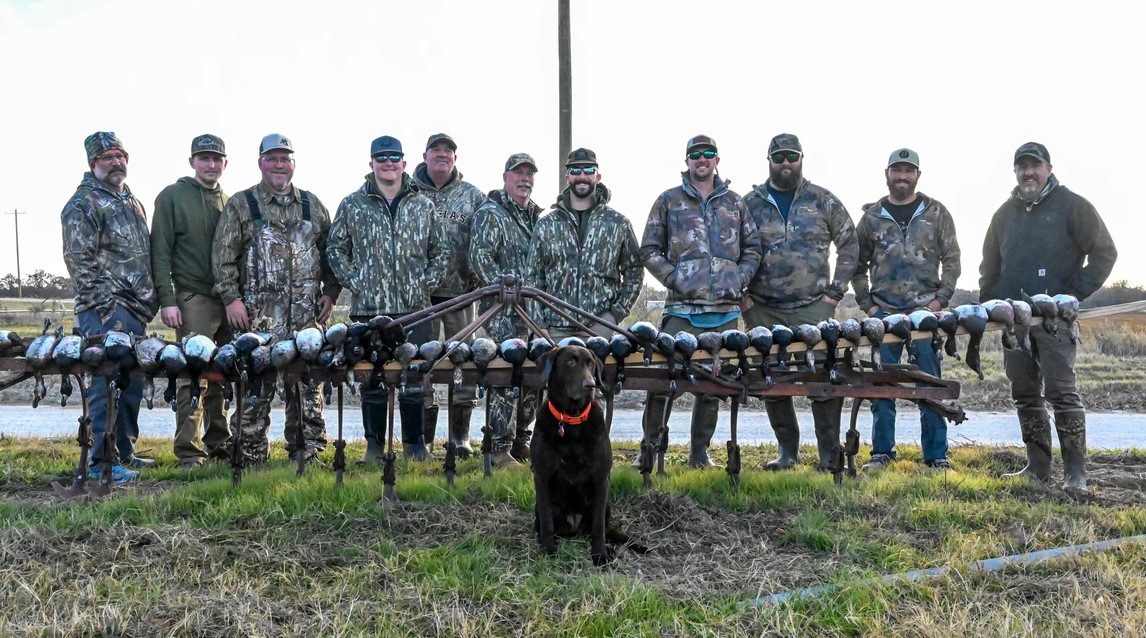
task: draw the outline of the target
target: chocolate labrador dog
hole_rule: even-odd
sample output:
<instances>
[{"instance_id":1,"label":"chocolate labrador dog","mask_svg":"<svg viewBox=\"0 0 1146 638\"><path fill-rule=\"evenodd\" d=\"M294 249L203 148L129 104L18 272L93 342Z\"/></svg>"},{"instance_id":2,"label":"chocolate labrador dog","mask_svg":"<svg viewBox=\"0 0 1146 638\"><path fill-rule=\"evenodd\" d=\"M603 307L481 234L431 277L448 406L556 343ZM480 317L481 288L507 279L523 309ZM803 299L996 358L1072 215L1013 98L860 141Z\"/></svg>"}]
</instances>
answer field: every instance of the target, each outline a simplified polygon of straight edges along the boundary
<instances>
[{"instance_id":1,"label":"chocolate labrador dog","mask_svg":"<svg viewBox=\"0 0 1146 638\"><path fill-rule=\"evenodd\" d=\"M553 555L556 551L555 537L589 536L591 544L590 556L595 566L603 565L613 558L613 550L605 545L624 545L640 553L648 552L647 548L633 542L623 533L610 527L610 475L613 462L611 444L602 406L596 399L595 390L601 383L602 363L585 347L571 345L552 350L541 357L537 362L547 389L545 405L539 407L530 451L536 496L535 527L542 552Z\"/></svg>"}]
</instances>

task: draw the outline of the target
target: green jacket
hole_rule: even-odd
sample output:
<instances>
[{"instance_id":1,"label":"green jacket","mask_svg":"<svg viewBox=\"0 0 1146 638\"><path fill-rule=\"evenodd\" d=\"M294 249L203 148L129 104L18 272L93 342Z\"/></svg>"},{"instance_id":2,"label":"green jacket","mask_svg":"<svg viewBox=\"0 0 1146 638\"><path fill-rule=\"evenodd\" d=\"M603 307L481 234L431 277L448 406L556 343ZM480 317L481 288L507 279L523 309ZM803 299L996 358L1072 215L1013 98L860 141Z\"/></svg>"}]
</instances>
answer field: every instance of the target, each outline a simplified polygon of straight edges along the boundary
<instances>
[{"instance_id":1,"label":"green jacket","mask_svg":"<svg viewBox=\"0 0 1146 638\"><path fill-rule=\"evenodd\" d=\"M904 231L884 208L886 198L863 207L864 213L855 229L859 248L859 261L852 283L860 309L866 312L873 304L888 312L907 312L924 307L934 299L946 307L954 293L961 270L960 253L953 218L942 203L919 192L919 205L928 204L913 215Z\"/></svg>"},{"instance_id":2,"label":"green jacket","mask_svg":"<svg viewBox=\"0 0 1146 638\"><path fill-rule=\"evenodd\" d=\"M118 304L143 323L149 322L157 313L159 306L151 273L150 239L144 207L127 188L121 193L113 193L89 171L61 213L61 219L64 260L75 287L75 314L94 309L105 320L110 317Z\"/></svg>"},{"instance_id":3,"label":"green jacket","mask_svg":"<svg viewBox=\"0 0 1146 638\"><path fill-rule=\"evenodd\" d=\"M219 185L214 189L207 189L193 177L183 177L159 193L155 201L151 230L151 265L161 307L177 306L175 290L215 297L214 278L211 265L212 243L217 223L228 198Z\"/></svg>"},{"instance_id":4,"label":"green jacket","mask_svg":"<svg viewBox=\"0 0 1146 638\"><path fill-rule=\"evenodd\" d=\"M444 230L451 256L451 268L439 287L431 292L431 297L456 297L475 288L469 265L469 252L471 232L470 226L474 213L487 197L479 188L462 180L462 174L455 168L453 177L439 190L428 175L426 167L423 162L416 167L412 177L419 191L433 202L438 223Z\"/></svg>"},{"instance_id":5,"label":"green jacket","mask_svg":"<svg viewBox=\"0 0 1146 638\"><path fill-rule=\"evenodd\" d=\"M541 218L535 227L529 257L529 267L525 283L550 294L599 317L610 312L618 323L628 315L640 292L643 274L636 237L630 221L608 205L610 194L604 184L597 184L597 202L585 214L583 227L580 214L569 208L569 190L564 191L550 213ZM542 326L571 328L567 321L551 311L544 310L539 313Z\"/></svg>"},{"instance_id":6,"label":"green jacket","mask_svg":"<svg viewBox=\"0 0 1146 638\"><path fill-rule=\"evenodd\" d=\"M756 186L743 200L758 226L763 257L758 270L748 287L748 293L754 301L769 307L792 309L806 307L825 295L838 301L844 297L857 264L859 251L853 223L844 205L828 190L802 179L796 189L787 220L781 214L764 185ZM836 251L834 274L828 251L834 244Z\"/></svg>"},{"instance_id":7,"label":"green jacket","mask_svg":"<svg viewBox=\"0 0 1146 638\"><path fill-rule=\"evenodd\" d=\"M435 222L435 205L415 189L407 176L403 176L404 185L396 199L396 209L392 211L377 187L372 173L359 189L342 200L330 229L326 252L329 263L340 283L352 292L351 315L404 314L430 307L430 294L445 276L451 260L444 226Z\"/></svg>"},{"instance_id":8,"label":"green jacket","mask_svg":"<svg viewBox=\"0 0 1146 638\"><path fill-rule=\"evenodd\" d=\"M523 278L528 268L528 252L541 209L531 199L524 208L518 206L503 189L491 192L475 214L472 226L473 234L469 253L471 268L479 286L491 286L502 274L512 274ZM511 310L500 312L486 326L486 332L494 339L499 341L515 336L523 338L529 333L524 324ZM494 300L486 298L479 303L479 312L483 312L492 307Z\"/></svg>"}]
</instances>

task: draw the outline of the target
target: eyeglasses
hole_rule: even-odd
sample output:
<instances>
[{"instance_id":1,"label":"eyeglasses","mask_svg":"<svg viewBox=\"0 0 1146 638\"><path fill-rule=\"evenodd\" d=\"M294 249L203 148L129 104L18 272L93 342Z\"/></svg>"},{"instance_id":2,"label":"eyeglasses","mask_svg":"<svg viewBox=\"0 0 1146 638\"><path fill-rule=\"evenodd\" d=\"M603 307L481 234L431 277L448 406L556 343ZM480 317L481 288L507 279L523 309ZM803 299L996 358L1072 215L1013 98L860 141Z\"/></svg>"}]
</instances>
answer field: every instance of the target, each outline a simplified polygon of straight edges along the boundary
<instances>
[{"instance_id":1,"label":"eyeglasses","mask_svg":"<svg viewBox=\"0 0 1146 638\"><path fill-rule=\"evenodd\" d=\"M573 175L580 175L583 173L587 175L592 175L596 174L598 170L597 167L571 167L567 169L568 174Z\"/></svg>"},{"instance_id":2,"label":"eyeglasses","mask_svg":"<svg viewBox=\"0 0 1146 638\"><path fill-rule=\"evenodd\" d=\"M288 165L294 163L294 158L289 156L285 157L278 157L264 156L260 158L263 162L272 165Z\"/></svg>"},{"instance_id":3,"label":"eyeglasses","mask_svg":"<svg viewBox=\"0 0 1146 638\"><path fill-rule=\"evenodd\" d=\"M98 156L94 159L98 161L107 163L116 162L126 162L128 158L127 154L118 153L112 153Z\"/></svg>"},{"instance_id":4,"label":"eyeglasses","mask_svg":"<svg viewBox=\"0 0 1146 638\"><path fill-rule=\"evenodd\" d=\"M714 159L717 155L717 151L713 150L707 150L703 151L692 151L687 154L687 158L691 160L697 160L702 157L706 159Z\"/></svg>"},{"instance_id":5,"label":"eyeglasses","mask_svg":"<svg viewBox=\"0 0 1146 638\"><path fill-rule=\"evenodd\" d=\"M388 161L395 164L403 160L404 154L380 154L372 157L375 162L382 163Z\"/></svg>"},{"instance_id":6,"label":"eyeglasses","mask_svg":"<svg viewBox=\"0 0 1146 638\"><path fill-rule=\"evenodd\" d=\"M789 151L785 152L778 152L771 154L770 158L773 163L777 164L781 164L786 160L790 163L794 164L800 160L802 156L801 153L793 151Z\"/></svg>"}]
</instances>

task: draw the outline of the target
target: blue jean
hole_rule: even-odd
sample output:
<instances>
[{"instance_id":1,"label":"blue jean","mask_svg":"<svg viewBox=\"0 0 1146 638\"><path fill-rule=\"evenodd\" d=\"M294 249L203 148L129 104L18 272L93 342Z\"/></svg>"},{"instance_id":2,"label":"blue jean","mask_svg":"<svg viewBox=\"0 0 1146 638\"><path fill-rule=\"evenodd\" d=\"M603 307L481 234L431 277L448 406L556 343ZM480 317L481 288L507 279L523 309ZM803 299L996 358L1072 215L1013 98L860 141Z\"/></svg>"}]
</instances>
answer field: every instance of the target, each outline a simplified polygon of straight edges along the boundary
<instances>
[{"instance_id":1,"label":"blue jean","mask_svg":"<svg viewBox=\"0 0 1146 638\"><path fill-rule=\"evenodd\" d=\"M872 440L872 454L883 454L896 459L895 442L896 404L894 399L878 399L871 401L871 410L873 417ZM932 411L920 408L921 430L921 445L925 461L946 458L948 449L946 419ZM930 338L916 339L914 343L917 353L917 364L921 371L941 378L941 358L933 351ZM895 364L901 361L904 343L899 343L881 345L880 352L884 364ZM875 316L880 317L887 315L881 311Z\"/></svg>"},{"instance_id":2,"label":"blue jean","mask_svg":"<svg viewBox=\"0 0 1146 638\"><path fill-rule=\"evenodd\" d=\"M118 456L115 462L124 463L134 458L135 443L139 434L138 418L143 392L143 380L141 375L133 374L127 388L123 389L116 407L116 445ZM105 333L110 330L118 330L134 335L144 335L146 326L129 312L117 305L110 319L104 323L95 309L77 313L76 324L84 335L89 337ZM97 376L92 378L88 393L88 403L93 442L89 457L93 463L101 460L104 450L104 435L107 429L107 382L105 378Z\"/></svg>"}]
</instances>

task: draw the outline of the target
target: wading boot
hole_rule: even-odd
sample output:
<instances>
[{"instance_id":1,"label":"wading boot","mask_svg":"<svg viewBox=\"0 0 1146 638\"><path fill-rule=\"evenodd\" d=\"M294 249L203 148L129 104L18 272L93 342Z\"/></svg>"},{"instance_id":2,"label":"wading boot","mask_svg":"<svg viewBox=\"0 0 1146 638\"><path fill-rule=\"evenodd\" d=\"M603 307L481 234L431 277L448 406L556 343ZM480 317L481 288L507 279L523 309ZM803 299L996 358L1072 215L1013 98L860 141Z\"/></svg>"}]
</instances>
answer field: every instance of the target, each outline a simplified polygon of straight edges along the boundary
<instances>
[{"instance_id":1,"label":"wading boot","mask_svg":"<svg viewBox=\"0 0 1146 638\"><path fill-rule=\"evenodd\" d=\"M720 401L714 397L704 398L697 396L691 422L690 449L689 467L702 469L720 467L709 458L708 449L715 431Z\"/></svg>"},{"instance_id":2,"label":"wading boot","mask_svg":"<svg viewBox=\"0 0 1146 638\"><path fill-rule=\"evenodd\" d=\"M526 462L530 460L530 446L532 431L526 428L520 428L516 430L515 436L510 453L512 457L521 463Z\"/></svg>"},{"instance_id":3,"label":"wading boot","mask_svg":"<svg viewBox=\"0 0 1146 638\"><path fill-rule=\"evenodd\" d=\"M455 452L458 458L464 459L474 454L469 439L470 424L473 408L469 406L450 406L448 410L449 430L450 441L455 444Z\"/></svg>"},{"instance_id":4,"label":"wading boot","mask_svg":"<svg viewBox=\"0 0 1146 638\"><path fill-rule=\"evenodd\" d=\"M1004 477L1026 478L1045 482L1050 479L1051 456L1051 438L1049 417L1045 409L1039 408L1018 410L1018 418L1023 440L1026 446L1027 464L1023 469L1015 473L1005 474Z\"/></svg>"},{"instance_id":5,"label":"wading boot","mask_svg":"<svg viewBox=\"0 0 1146 638\"><path fill-rule=\"evenodd\" d=\"M384 424L386 407L384 398L381 403L369 401L369 397L363 396L361 411L366 443L366 450L362 459L357 462L358 465L363 465L383 462L385 447L384 443L386 435ZM361 394L366 395L369 390L364 390Z\"/></svg>"},{"instance_id":6,"label":"wading boot","mask_svg":"<svg viewBox=\"0 0 1146 638\"><path fill-rule=\"evenodd\" d=\"M418 461L428 461L432 459L425 445L423 427L424 407L420 401L418 403L406 402L400 402L403 458Z\"/></svg>"},{"instance_id":7,"label":"wading boot","mask_svg":"<svg viewBox=\"0 0 1146 638\"><path fill-rule=\"evenodd\" d=\"M779 455L777 459L768 462L765 466L766 470L775 471L792 468L798 462L799 445L800 441L798 421L791 398L779 401L764 401L769 421L778 441Z\"/></svg>"},{"instance_id":8,"label":"wading boot","mask_svg":"<svg viewBox=\"0 0 1146 638\"><path fill-rule=\"evenodd\" d=\"M1059 439L1064 466L1064 489L1087 489L1086 470L1085 471L1086 449L1085 413L1079 410L1055 411L1055 424Z\"/></svg>"},{"instance_id":9,"label":"wading boot","mask_svg":"<svg viewBox=\"0 0 1146 638\"><path fill-rule=\"evenodd\" d=\"M491 465L498 468L503 467L521 466L522 464L511 454L509 450L502 450L491 453Z\"/></svg>"},{"instance_id":10,"label":"wading boot","mask_svg":"<svg viewBox=\"0 0 1146 638\"><path fill-rule=\"evenodd\" d=\"M436 438L436 429L439 410L439 406L433 405L425 408L423 420L423 436L427 449L432 451L435 438Z\"/></svg>"},{"instance_id":11,"label":"wading boot","mask_svg":"<svg viewBox=\"0 0 1146 638\"><path fill-rule=\"evenodd\" d=\"M842 409L842 399L832 399L824 401L812 401L812 411L819 458L816 468L821 471L829 471L840 461L833 453L840 445L840 424Z\"/></svg>"}]
</instances>

